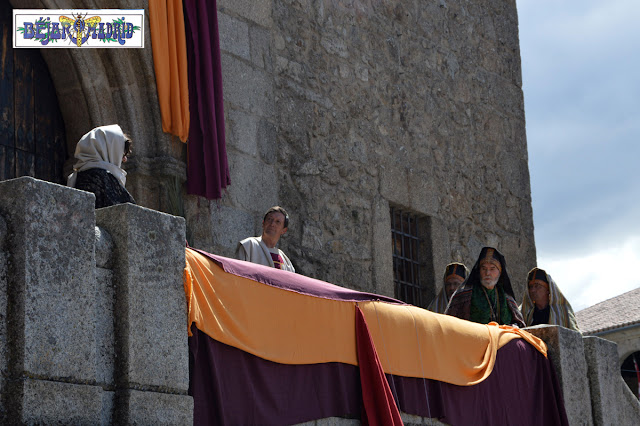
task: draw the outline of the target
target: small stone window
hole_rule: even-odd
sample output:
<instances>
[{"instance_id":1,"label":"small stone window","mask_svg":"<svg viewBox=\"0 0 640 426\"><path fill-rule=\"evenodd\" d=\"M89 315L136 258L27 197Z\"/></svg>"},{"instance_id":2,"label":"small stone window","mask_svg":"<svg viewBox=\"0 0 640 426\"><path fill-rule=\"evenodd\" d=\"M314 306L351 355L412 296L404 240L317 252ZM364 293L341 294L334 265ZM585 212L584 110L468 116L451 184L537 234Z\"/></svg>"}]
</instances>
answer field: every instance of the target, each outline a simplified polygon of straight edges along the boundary
<instances>
[{"instance_id":1,"label":"small stone window","mask_svg":"<svg viewBox=\"0 0 640 426\"><path fill-rule=\"evenodd\" d=\"M416 306L425 307L428 300L424 283L425 276L425 256L426 250L423 233L426 228L424 219L413 213L397 207L391 207L391 222L393 255L394 291L396 298Z\"/></svg>"}]
</instances>

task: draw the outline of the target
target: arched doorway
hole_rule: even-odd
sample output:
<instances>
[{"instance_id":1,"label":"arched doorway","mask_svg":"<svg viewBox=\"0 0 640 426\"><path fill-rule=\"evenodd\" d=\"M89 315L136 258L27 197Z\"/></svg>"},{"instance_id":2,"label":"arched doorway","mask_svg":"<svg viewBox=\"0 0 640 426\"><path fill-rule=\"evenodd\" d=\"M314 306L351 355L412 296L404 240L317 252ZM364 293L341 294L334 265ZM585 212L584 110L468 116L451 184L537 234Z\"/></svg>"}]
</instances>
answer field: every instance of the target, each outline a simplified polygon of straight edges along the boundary
<instances>
[{"instance_id":1,"label":"arched doorway","mask_svg":"<svg viewBox=\"0 0 640 426\"><path fill-rule=\"evenodd\" d=\"M640 384L640 351L636 351L627 357L622 364L621 369L621 374L625 382L636 396L640 399L640 392L639 388Z\"/></svg>"},{"instance_id":2,"label":"arched doorway","mask_svg":"<svg viewBox=\"0 0 640 426\"><path fill-rule=\"evenodd\" d=\"M38 49L12 49L12 9L9 2L0 2L0 94L0 181L22 176L32 176L40 179L62 184L66 183L63 173L63 166L67 155L64 125L53 83L47 67Z\"/></svg>"}]
</instances>

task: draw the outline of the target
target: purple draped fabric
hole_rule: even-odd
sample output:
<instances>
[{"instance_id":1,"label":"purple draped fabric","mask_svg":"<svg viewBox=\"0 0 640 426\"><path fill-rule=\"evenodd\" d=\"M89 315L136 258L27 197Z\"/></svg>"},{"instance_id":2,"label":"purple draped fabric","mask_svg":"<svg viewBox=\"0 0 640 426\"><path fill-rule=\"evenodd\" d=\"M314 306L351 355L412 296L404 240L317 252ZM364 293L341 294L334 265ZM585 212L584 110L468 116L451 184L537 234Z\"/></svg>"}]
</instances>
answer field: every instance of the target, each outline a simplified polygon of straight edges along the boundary
<instances>
[{"instance_id":1,"label":"purple draped fabric","mask_svg":"<svg viewBox=\"0 0 640 426\"><path fill-rule=\"evenodd\" d=\"M515 339L498 350L495 366L490 376L479 384L472 386L459 386L437 381L387 375L392 390L399 400L399 407L401 411L426 417L436 417L445 423L453 425L568 425L561 390L550 360L545 357L532 346L522 339Z\"/></svg>"},{"instance_id":2,"label":"purple draped fabric","mask_svg":"<svg viewBox=\"0 0 640 426\"><path fill-rule=\"evenodd\" d=\"M223 191L230 183L230 177L226 151L222 80L216 0L184 0L188 68L190 123L189 136L187 147L187 192L211 199L221 198Z\"/></svg>"},{"instance_id":3,"label":"purple draped fabric","mask_svg":"<svg viewBox=\"0 0 640 426\"><path fill-rule=\"evenodd\" d=\"M301 365L280 364L265 360L214 340L193 326L193 337L189 337L190 357L190 393L194 398L194 425L251 424L291 424L329 417L361 418L362 396L358 367L340 363ZM477 385L465 387L430 380L386 375L400 411L425 417L437 418L450 425L490 425L507 424L530 425L568 425L559 386L549 360L523 340L517 338L498 350L495 368L486 380Z\"/></svg>"},{"instance_id":4,"label":"purple draped fabric","mask_svg":"<svg viewBox=\"0 0 640 426\"><path fill-rule=\"evenodd\" d=\"M403 425L395 397L391 391L388 380L385 374L372 339L363 313L360 308L356 306L356 336L357 358L359 368L363 405L363 410L361 414L361 422L363 426L399 426Z\"/></svg>"},{"instance_id":5,"label":"purple draped fabric","mask_svg":"<svg viewBox=\"0 0 640 426\"><path fill-rule=\"evenodd\" d=\"M291 272L249 262L219 256L196 249L192 249L209 258L221 266L225 272L286 290L317 297L328 299L346 301L383 301L396 304L405 304L404 302L385 296L353 290L315 279Z\"/></svg>"},{"instance_id":6,"label":"purple draped fabric","mask_svg":"<svg viewBox=\"0 0 640 426\"><path fill-rule=\"evenodd\" d=\"M306 365L293 365L274 363L212 339L192 325L193 336L189 337L190 359L190 393L194 399L194 425L279 425L300 423L305 421L339 415L354 418L360 418L361 401L360 380L357 366L339 363L326 363Z\"/></svg>"}]
</instances>

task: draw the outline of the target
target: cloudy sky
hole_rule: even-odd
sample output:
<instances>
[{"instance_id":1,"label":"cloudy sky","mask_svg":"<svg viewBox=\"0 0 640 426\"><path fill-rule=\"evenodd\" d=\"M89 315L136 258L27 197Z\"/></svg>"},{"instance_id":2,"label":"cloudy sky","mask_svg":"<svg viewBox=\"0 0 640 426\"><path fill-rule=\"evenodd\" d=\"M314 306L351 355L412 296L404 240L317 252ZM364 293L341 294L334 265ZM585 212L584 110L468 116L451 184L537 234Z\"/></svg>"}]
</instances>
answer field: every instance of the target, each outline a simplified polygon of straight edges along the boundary
<instances>
[{"instance_id":1,"label":"cloudy sky","mask_svg":"<svg viewBox=\"0 0 640 426\"><path fill-rule=\"evenodd\" d=\"M550 273L576 311L639 287L640 245L640 0L517 0L527 132L538 265Z\"/></svg>"}]
</instances>

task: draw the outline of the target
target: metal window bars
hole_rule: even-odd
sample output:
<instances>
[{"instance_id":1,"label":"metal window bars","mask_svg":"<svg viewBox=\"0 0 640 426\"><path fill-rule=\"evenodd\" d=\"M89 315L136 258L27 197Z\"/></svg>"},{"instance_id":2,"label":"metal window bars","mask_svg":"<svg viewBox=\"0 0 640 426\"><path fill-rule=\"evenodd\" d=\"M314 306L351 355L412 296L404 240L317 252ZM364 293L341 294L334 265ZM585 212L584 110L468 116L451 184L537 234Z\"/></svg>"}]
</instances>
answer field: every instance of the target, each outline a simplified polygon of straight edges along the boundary
<instances>
[{"instance_id":1,"label":"metal window bars","mask_svg":"<svg viewBox=\"0 0 640 426\"><path fill-rule=\"evenodd\" d=\"M420 277L420 240L418 230L418 217L414 214L402 210L391 206L391 222L393 253L393 263L394 277L395 297L406 302L417 306L421 306L422 300L422 289Z\"/></svg>"}]
</instances>

